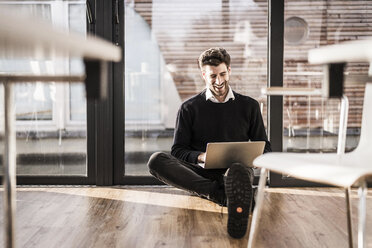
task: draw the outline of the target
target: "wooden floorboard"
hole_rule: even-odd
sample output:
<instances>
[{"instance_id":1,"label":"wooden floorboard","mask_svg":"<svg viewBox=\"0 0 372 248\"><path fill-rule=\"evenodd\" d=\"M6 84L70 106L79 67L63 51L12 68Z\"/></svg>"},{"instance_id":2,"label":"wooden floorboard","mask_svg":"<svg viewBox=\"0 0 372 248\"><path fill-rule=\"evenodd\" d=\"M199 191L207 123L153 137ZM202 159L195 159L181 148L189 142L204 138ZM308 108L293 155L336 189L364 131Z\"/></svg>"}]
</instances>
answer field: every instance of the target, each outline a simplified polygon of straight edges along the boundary
<instances>
[{"instance_id":1,"label":"wooden floorboard","mask_svg":"<svg viewBox=\"0 0 372 248\"><path fill-rule=\"evenodd\" d=\"M17 234L16 239L17 247L59 247L100 247L243 247L247 246L247 235L241 240L231 239L226 233L227 209L179 190L163 186L157 187L23 187L17 188ZM343 190L332 188L274 188L266 190L262 217L258 231L258 236L254 247L338 247L347 247L346 210ZM353 190L352 195L354 233L354 242L356 246L357 200L357 193ZM368 212L367 223L368 247L372 247L372 211ZM372 192L367 196L367 209L372 210ZM0 214L0 230L3 234L3 215ZM4 241L3 235L0 235L0 248ZM2 214L2 203L0 209Z\"/></svg>"}]
</instances>

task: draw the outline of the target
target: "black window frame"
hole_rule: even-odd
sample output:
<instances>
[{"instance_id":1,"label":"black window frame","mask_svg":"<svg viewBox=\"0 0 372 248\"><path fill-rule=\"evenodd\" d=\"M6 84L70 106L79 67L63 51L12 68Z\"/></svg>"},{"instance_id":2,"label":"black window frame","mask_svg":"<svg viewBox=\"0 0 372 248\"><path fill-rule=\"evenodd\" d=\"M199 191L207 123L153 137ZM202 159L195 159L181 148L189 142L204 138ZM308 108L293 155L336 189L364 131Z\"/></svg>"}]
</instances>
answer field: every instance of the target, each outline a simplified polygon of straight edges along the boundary
<instances>
[{"instance_id":1,"label":"black window frame","mask_svg":"<svg viewBox=\"0 0 372 248\"><path fill-rule=\"evenodd\" d=\"M87 176L17 176L17 184L74 185L96 185L100 186L123 185L157 185L163 183L150 176L125 176L125 123L124 78L125 70L124 38L125 33L124 0L113 0L109 1L99 0L87 0L87 32L92 35L98 36L114 43L122 48L122 59L120 63L108 63L108 98L102 101L87 100ZM268 0L268 86L283 86L283 62L284 48L283 44L284 26L284 0ZM283 96L269 96L267 116L268 124L268 135L271 142L273 151L282 152L283 142ZM275 173L270 173L270 186L278 187L289 186L320 186L317 184L291 178L289 179Z\"/></svg>"},{"instance_id":2,"label":"black window frame","mask_svg":"<svg viewBox=\"0 0 372 248\"><path fill-rule=\"evenodd\" d=\"M96 146L95 146L97 138L95 132L96 128L96 124L94 120L96 119L96 101L87 100L87 176L70 175L72 176L66 175L17 175L16 179L17 185L92 185L96 184L96 171L97 157L95 156L96 150ZM95 20L92 24L88 19L87 24L87 33L91 33L95 30L94 26ZM87 6L89 3L94 13L96 9L96 4L91 1L87 1ZM0 179L2 182L3 177L0 175Z\"/></svg>"}]
</instances>

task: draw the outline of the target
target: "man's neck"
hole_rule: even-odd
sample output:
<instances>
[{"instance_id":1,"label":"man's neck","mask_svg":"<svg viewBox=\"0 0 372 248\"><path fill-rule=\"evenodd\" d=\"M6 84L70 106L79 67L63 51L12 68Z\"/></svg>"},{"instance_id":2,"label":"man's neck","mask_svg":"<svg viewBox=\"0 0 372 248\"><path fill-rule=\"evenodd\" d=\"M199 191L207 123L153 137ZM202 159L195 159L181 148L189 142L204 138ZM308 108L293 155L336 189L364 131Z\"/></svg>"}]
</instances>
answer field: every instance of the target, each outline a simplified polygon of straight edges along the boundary
<instances>
[{"instance_id":1,"label":"man's neck","mask_svg":"<svg viewBox=\"0 0 372 248\"><path fill-rule=\"evenodd\" d=\"M215 95L212 91L212 93L217 100L221 103L223 103L225 100L227 96L228 92L228 90L223 96L219 96Z\"/></svg>"}]
</instances>

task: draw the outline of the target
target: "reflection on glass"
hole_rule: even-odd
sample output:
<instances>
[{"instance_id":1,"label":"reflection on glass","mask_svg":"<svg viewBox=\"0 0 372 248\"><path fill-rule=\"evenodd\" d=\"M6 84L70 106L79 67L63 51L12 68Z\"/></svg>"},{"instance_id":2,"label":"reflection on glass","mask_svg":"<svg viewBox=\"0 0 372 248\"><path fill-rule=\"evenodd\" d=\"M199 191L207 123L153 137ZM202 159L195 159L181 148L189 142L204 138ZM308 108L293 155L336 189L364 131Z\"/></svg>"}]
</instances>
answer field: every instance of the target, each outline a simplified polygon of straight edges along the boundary
<instances>
[{"instance_id":1,"label":"reflection on glass","mask_svg":"<svg viewBox=\"0 0 372 248\"><path fill-rule=\"evenodd\" d=\"M87 175L86 156L86 102L82 84L74 84L71 88L68 83L51 83L32 82L16 84L14 89L15 99L16 123L17 175ZM67 1L0 1L0 8L11 8L21 15L29 15L46 20L61 28L85 34L86 27L85 14L85 1L81 0ZM56 58L52 57L44 58L23 57L11 58L0 58L0 73L17 74L50 75L80 75L84 72L83 61L72 58ZM3 102L0 102L0 109L3 110ZM3 94L3 88L0 93Z\"/></svg>"},{"instance_id":2,"label":"reflection on glass","mask_svg":"<svg viewBox=\"0 0 372 248\"><path fill-rule=\"evenodd\" d=\"M140 15L132 8L129 7L125 9L125 15L127 18L125 31L128 35L126 37L125 57L126 61L125 73L125 118L127 122L140 123L145 123L149 122L156 123L161 123L161 86L160 69L163 64L161 64L162 60L161 54L156 39L152 35L150 27Z\"/></svg>"},{"instance_id":3,"label":"reflection on glass","mask_svg":"<svg viewBox=\"0 0 372 248\"><path fill-rule=\"evenodd\" d=\"M323 80L323 66L307 64L307 56L309 49L350 40L361 39L370 34L369 26L372 22L366 15L362 15L365 11L365 6L372 3L370 0L357 2L351 1L305 1L285 0L285 17L286 23L285 27L284 68L284 87L299 87L320 88ZM285 151L300 152L336 152L339 121L340 99L324 99L317 97L292 96L284 98L283 116L284 120L284 129L283 146ZM350 151L356 147L359 138L364 87L363 83L367 75L368 67L367 63L349 63L345 72L345 93L348 97L350 103L346 150ZM354 8L346 8L352 4Z\"/></svg>"},{"instance_id":4,"label":"reflection on glass","mask_svg":"<svg viewBox=\"0 0 372 248\"><path fill-rule=\"evenodd\" d=\"M267 1L242 1L238 0L222 1L180 1L162 0L149 2L125 1L125 153L125 175L148 175L146 164L150 155L156 151L170 151L173 140L174 125L178 108L183 101L203 90L205 86L196 62L201 52L211 47L221 46L227 49L232 57L232 66L231 86L237 92L248 95L261 102L263 115L266 123L266 96L261 96L261 88L266 86L267 58Z\"/></svg>"},{"instance_id":5,"label":"reflection on glass","mask_svg":"<svg viewBox=\"0 0 372 248\"><path fill-rule=\"evenodd\" d=\"M85 88L85 84L74 84L69 84L69 104L69 109L70 113L69 118L70 121L78 121L82 122L81 124L85 125L86 119L86 107ZM69 30L82 34L86 34L86 9L85 4L80 3L73 3L68 5L69 9L69 16L68 14L69 22ZM74 59L70 59L69 69L71 74L78 74L84 71L83 65L80 60Z\"/></svg>"},{"instance_id":6,"label":"reflection on glass","mask_svg":"<svg viewBox=\"0 0 372 248\"><path fill-rule=\"evenodd\" d=\"M81 121L86 122L86 107L85 90L85 86L82 82L81 84L70 84L69 87L70 99L69 97L70 109L70 114L69 119L72 121Z\"/></svg>"},{"instance_id":7,"label":"reflection on glass","mask_svg":"<svg viewBox=\"0 0 372 248\"><path fill-rule=\"evenodd\" d=\"M302 105L299 101L300 97L287 97L287 103L284 109L284 119L286 119L285 125L284 136L283 150L289 152L311 152L315 153L324 152L335 152L337 148L338 123L339 123L340 100L336 99L327 99L320 97L304 97Z\"/></svg>"},{"instance_id":8,"label":"reflection on glass","mask_svg":"<svg viewBox=\"0 0 372 248\"><path fill-rule=\"evenodd\" d=\"M15 1L2 1L1 3L1 7L15 11L20 15L25 15L38 17L45 20L50 21L52 20L51 9L51 4L47 3L46 5L44 1L37 0L35 1L17 1L18 3L13 2Z\"/></svg>"},{"instance_id":9,"label":"reflection on glass","mask_svg":"<svg viewBox=\"0 0 372 248\"><path fill-rule=\"evenodd\" d=\"M35 121L40 120L52 120L52 116L53 100L55 100L55 85L51 84L35 83L27 83L23 84L17 84L14 91L15 97L15 106L16 120L31 120Z\"/></svg>"}]
</instances>

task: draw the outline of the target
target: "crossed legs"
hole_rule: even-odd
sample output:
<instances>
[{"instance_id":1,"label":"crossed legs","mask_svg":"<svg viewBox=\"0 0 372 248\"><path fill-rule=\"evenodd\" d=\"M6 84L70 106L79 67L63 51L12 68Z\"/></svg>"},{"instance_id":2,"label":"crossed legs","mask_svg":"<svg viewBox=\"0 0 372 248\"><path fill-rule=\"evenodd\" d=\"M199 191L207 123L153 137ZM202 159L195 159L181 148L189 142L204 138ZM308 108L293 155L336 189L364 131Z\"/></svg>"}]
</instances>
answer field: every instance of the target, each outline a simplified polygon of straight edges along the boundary
<instances>
[{"instance_id":1,"label":"crossed legs","mask_svg":"<svg viewBox=\"0 0 372 248\"><path fill-rule=\"evenodd\" d=\"M203 169L197 165L180 160L167 153L157 152L152 155L149 160L148 165L150 173L158 179L169 185L191 192L199 196L210 200L222 206L228 206L228 219L227 228L229 235L235 238L240 238L244 236L246 232L249 214L251 210L253 201L253 195L252 184L254 176L253 169L245 166L239 163L233 163L230 167L225 180L224 175L227 169Z\"/></svg>"},{"instance_id":2,"label":"crossed legs","mask_svg":"<svg viewBox=\"0 0 372 248\"><path fill-rule=\"evenodd\" d=\"M223 179L226 169L221 169L205 170L197 165L180 160L169 154L162 152L156 152L149 158L148 165L149 171L153 176L167 184L190 192L196 194L201 197L206 198L221 205L226 205L226 197L224 187L224 179Z\"/></svg>"}]
</instances>

